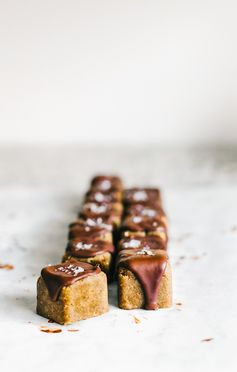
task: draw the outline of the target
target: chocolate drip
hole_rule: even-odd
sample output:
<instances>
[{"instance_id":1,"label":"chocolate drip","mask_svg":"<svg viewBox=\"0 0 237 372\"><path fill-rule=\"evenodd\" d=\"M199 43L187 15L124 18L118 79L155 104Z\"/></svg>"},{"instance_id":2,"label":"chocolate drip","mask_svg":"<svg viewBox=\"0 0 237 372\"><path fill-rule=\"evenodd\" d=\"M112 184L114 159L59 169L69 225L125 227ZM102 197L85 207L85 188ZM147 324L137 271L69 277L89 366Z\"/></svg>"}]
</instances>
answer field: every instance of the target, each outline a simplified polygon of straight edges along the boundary
<instances>
[{"instance_id":1,"label":"chocolate drip","mask_svg":"<svg viewBox=\"0 0 237 372\"><path fill-rule=\"evenodd\" d=\"M157 309L157 299L160 282L165 271L167 266L167 256L163 251L149 250L143 249L125 253L119 254L119 261L118 266L123 267L129 270L134 274L141 285L144 293L145 301L145 309L149 310L153 310Z\"/></svg>"},{"instance_id":2,"label":"chocolate drip","mask_svg":"<svg viewBox=\"0 0 237 372\"><path fill-rule=\"evenodd\" d=\"M71 240L70 240L67 246L66 250L67 254L72 256L75 257L80 257L84 258L93 257L107 252L112 253L114 252L114 248L113 244L103 241L98 240L96 241L90 238L84 239L79 238Z\"/></svg>"},{"instance_id":3,"label":"chocolate drip","mask_svg":"<svg viewBox=\"0 0 237 372\"><path fill-rule=\"evenodd\" d=\"M41 274L49 293L50 298L54 301L57 300L63 287L71 285L80 280L90 275L94 275L100 273L101 269L97 266L92 265L84 262L79 262L75 260L71 260L64 263L52 266L48 266L42 269Z\"/></svg>"}]
</instances>

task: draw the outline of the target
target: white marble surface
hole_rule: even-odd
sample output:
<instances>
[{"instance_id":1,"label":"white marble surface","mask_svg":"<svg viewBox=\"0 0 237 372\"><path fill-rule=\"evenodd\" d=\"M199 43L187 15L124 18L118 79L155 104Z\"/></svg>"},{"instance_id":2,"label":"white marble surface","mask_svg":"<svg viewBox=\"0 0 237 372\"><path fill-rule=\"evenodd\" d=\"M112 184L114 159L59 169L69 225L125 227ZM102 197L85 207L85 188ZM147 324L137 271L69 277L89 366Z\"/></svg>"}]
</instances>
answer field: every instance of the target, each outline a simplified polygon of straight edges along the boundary
<instances>
[{"instance_id":1,"label":"white marble surface","mask_svg":"<svg viewBox=\"0 0 237 372\"><path fill-rule=\"evenodd\" d=\"M130 368L137 371L158 370L165 371L236 371L237 293L237 253L237 152L233 149L200 149L190 150L143 148L90 149L72 146L68 148L0 148L0 262L13 264L16 268L11 271L0 270L0 370L4 372L13 371L83 371L87 372L102 371L126 371ZM66 244L67 225L75 216L89 179L97 171L111 171L121 174L129 186L133 184L159 184L163 189L166 208L170 219L170 254L173 265L174 297L174 308L167 310L153 311L123 311L117 308L115 284L110 287L110 311L106 315L60 328L63 332L56 334L43 333L38 328L43 325L54 326L35 313L36 280L42 266L59 261ZM79 329L74 333L67 332L71 328ZM200 341L207 338L214 338L208 342ZM134 315L141 321L135 324ZM182 306L175 306L180 301Z\"/></svg>"}]
</instances>

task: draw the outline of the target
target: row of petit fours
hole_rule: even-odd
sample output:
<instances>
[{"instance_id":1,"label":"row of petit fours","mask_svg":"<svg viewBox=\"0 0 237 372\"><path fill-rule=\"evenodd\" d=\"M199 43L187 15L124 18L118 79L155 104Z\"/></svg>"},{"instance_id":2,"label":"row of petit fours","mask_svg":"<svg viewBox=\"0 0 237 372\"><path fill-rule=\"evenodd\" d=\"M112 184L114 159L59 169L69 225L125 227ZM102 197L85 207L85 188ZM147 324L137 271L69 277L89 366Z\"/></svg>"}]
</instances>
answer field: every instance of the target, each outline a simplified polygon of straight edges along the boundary
<instances>
[{"instance_id":1,"label":"row of petit fours","mask_svg":"<svg viewBox=\"0 0 237 372\"><path fill-rule=\"evenodd\" d=\"M63 264L45 267L38 282L37 310L39 314L63 324L69 323L101 314L108 310L108 295L107 282L104 272L111 280L116 270L118 279L118 298L120 307L126 309L145 307L151 309L170 306L171 302L171 273L168 258L166 253L168 237L167 230L167 220L163 210L159 190L135 188L124 191L122 182L118 177L106 176L97 176L92 180L90 189L86 194L78 219L69 226L69 239L63 259ZM143 272L147 265L150 274L144 276ZM159 300L151 304L153 295ZM113 246L116 242L117 249Z\"/></svg>"},{"instance_id":2,"label":"row of petit fours","mask_svg":"<svg viewBox=\"0 0 237 372\"><path fill-rule=\"evenodd\" d=\"M143 189L133 189L125 190L124 197L124 216L121 226L121 239L118 244L118 254L116 260L116 274L118 281L118 299L119 307L123 309L131 309L144 308L148 310L155 310L159 308L166 308L172 306L172 283L171 268L167 253L168 232L167 231L168 224L166 215L162 206L160 191L156 189L147 188Z\"/></svg>"}]
</instances>

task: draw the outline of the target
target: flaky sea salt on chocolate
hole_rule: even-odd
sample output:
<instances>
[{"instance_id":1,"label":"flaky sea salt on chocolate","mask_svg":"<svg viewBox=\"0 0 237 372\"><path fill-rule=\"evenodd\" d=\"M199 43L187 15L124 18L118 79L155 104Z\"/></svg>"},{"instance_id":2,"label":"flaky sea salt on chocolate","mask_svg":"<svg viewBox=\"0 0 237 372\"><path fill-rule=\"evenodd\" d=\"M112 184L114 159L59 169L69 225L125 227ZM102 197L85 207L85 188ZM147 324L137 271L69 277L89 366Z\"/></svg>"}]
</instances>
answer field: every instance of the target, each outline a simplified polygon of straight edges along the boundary
<instances>
[{"instance_id":1,"label":"flaky sea salt on chocolate","mask_svg":"<svg viewBox=\"0 0 237 372\"><path fill-rule=\"evenodd\" d=\"M145 246L143 249L135 253L138 255L145 255L154 256L154 254L148 246Z\"/></svg>"},{"instance_id":2,"label":"flaky sea salt on chocolate","mask_svg":"<svg viewBox=\"0 0 237 372\"><path fill-rule=\"evenodd\" d=\"M85 271L84 268L81 267L77 265L78 266L71 264L69 264L69 265L65 267L65 266L58 267L54 270L57 271L59 271L69 275L76 276L80 273L84 272Z\"/></svg>"},{"instance_id":3,"label":"flaky sea salt on chocolate","mask_svg":"<svg viewBox=\"0 0 237 372\"><path fill-rule=\"evenodd\" d=\"M127 242L123 242L125 243L123 244L124 248L139 248L141 244L141 242L139 240L135 239L131 239L131 240Z\"/></svg>"}]
</instances>

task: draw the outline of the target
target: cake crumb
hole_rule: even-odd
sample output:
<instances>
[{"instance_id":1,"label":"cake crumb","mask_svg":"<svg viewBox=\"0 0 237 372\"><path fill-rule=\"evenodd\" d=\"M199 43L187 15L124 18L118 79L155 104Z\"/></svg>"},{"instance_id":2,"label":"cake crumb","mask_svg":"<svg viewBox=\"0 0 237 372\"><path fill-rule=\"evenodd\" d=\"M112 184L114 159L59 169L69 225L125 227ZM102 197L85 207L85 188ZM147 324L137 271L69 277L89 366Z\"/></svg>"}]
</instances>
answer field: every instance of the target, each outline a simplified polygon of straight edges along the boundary
<instances>
[{"instance_id":1,"label":"cake crumb","mask_svg":"<svg viewBox=\"0 0 237 372\"><path fill-rule=\"evenodd\" d=\"M71 332L78 332L80 330L78 329L69 329L66 331Z\"/></svg>"},{"instance_id":2,"label":"cake crumb","mask_svg":"<svg viewBox=\"0 0 237 372\"><path fill-rule=\"evenodd\" d=\"M211 338L206 338L201 340L201 342L208 342L213 340L215 338L209 337Z\"/></svg>"},{"instance_id":3,"label":"cake crumb","mask_svg":"<svg viewBox=\"0 0 237 372\"><path fill-rule=\"evenodd\" d=\"M14 268L14 266L10 264L0 264L0 269L11 270L15 269Z\"/></svg>"},{"instance_id":4,"label":"cake crumb","mask_svg":"<svg viewBox=\"0 0 237 372\"><path fill-rule=\"evenodd\" d=\"M141 322L141 320L135 316L133 316L134 321L136 324L140 324Z\"/></svg>"},{"instance_id":5,"label":"cake crumb","mask_svg":"<svg viewBox=\"0 0 237 372\"><path fill-rule=\"evenodd\" d=\"M59 333L63 331L59 328L50 328L46 326L41 326L40 329L41 332L50 333Z\"/></svg>"},{"instance_id":6,"label":"cake crumb","mask_svg":"<svg viewBox=\"0 0 237 372\"><path fill-rule=\"evenodd\" d=\"M54 323L54 321L50 319L48 319L48 323Z\"/></svg>"},{"instance_id":7,"label":"cake crumb","mask_svg":"<svg viewBox=\"0 0 237 372\"><path fill-rule=\"evenodd\" d=\"M188 233L185 233L182 235L173 239L175 242L180 243L189 238L194 234L190 233L186 232Z\"/></svg>"},{"instance_id":8,"label":"cake crumb","mask_svg":"<svg viewBox=\"0 0 237 372\"><path fill-rule=\"evenodd\" d=\"M199 260L200 258L200 256L196 256L198 255L194 256L192 256L190 257L194 260Z\"/></svg>"}]
</instances>

